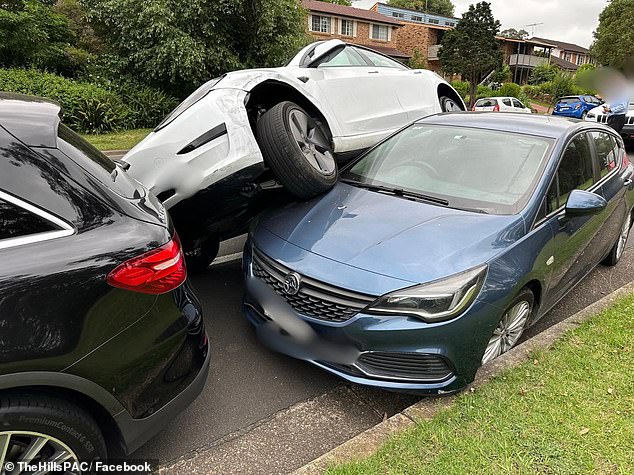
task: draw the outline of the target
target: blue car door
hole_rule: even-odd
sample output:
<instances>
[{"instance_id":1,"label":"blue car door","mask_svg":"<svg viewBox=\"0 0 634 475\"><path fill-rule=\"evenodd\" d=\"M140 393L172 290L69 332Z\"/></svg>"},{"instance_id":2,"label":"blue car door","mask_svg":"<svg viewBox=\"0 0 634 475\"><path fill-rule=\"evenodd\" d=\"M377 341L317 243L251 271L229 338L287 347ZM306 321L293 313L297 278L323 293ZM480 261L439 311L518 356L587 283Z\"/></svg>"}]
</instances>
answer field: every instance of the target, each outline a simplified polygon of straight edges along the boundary
<instances>
[{"instance_id":1,"label":"blue car door","mask_svg":"<svg viewBox=\"0 0 634 475\"><path fill-rule=\"evenodd\" d=\"M567 216L565 212L565 204L571 192L576 189L597 192L600 188L597 178L597 171L594 161L594 153L588 133L580 133L573 138L563 152L555 178L548 197L548 207L554 239L554 255L549 258L549 264L553 268L545 303L546 308L557 301L595 266L603 249L596 249L603 223L606 219L608 210L589 216Z\"/></svg>"},{"instance_id":2,"label":"blue car door","mask_svg":"<svg viewBox=\"0 0 634 475\"><path fill-rule=\"evenodd\" d=\"M625 155L625 151L620 142L611 133L597 131L590 133L595 150L600 180L600 194L609 202L605 213L606 217L601 233L601 251L604 256L608 253L618 238L628 210L626 198L626 193L629 177L622 176L623 170L621 166Z\"/></svg>"}]
</instances>

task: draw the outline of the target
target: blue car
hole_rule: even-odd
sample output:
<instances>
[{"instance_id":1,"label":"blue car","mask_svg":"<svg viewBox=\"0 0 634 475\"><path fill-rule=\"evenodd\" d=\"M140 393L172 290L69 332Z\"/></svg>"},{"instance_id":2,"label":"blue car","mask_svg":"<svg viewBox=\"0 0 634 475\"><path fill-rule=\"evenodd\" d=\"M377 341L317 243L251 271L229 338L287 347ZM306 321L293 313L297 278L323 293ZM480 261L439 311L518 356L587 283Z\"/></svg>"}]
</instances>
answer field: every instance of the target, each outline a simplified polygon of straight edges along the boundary
<instances>
[{"instance_id":1,"label":"blue car","mask_svg":"<svg viewBox=\"0 0 634 475\"><path fill-rule=\"evenodd\" d=\"M568 96L558 99L556 103L552 115L575 118L585 120L589 112L593 109L603 104L603 101L593 96L587 95L580 95L576 96Z\"/></svg>"},{"instance_id":2,"label":"blue car","mask_svg":"<svg viewBox=\"0 0 634 475\"><path fill-rule=\"evenodd\" d=\"M437 395L460 390L473 380L478 368L515 346L525 329L535 323L598 264L616 265L623 253L632 222L634 167L628 162L622 139L606 126L560 118L494 113L455 113L427 117L397 132L343 169L340 182L328 193L311 201L289 204L260 217L251 230L244 255L246 286L244 310L262 342L275 350L307 361L351 382L393 390Z\"/></svg>"}]
</instances>

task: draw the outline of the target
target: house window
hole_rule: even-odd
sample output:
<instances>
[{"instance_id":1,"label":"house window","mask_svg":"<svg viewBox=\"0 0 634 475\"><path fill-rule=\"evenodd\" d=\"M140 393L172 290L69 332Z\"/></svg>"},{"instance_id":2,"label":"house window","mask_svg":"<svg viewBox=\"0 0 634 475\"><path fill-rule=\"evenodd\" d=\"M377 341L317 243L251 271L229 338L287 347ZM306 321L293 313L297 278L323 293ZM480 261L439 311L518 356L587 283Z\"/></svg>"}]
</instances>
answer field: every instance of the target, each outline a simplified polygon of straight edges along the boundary
<instances>
[{"instance_id":1,"label":"house window","mask_svg":"<svg viewBox=\"0 0 634 475\"><path fill-rule=\"evenodd\" d=\"M348 36L352 37L354 34L354 24L353 20L348 20L342 19L341 22L340 34L343 36Z\"/></svg>"},{"instance_id":2,"label":"house window","mask_svg":"<svg viewBox=\"0 0 634 475\"><path fill-rule=\"evenodd\" d=\"M567 52L565 53L564 54L564 58L563 58L565 61L572 62L572 53Z\"/></svg>"},{"instance_id":3,"label":"house window","mask_svg":"<svg viewBox=\"0 0 634 475\"><path fill-rule=\"evenodd\" d=\"M437 25L441 22L437 19L431 19L430 17L429 22L431 24L435 24Z\"/></svg>"},{"instance_id":4,"label":"house window","mask_svg":"<svg viewBox=\"0 0 634 475\"><path fill-rule=\"evenodd\" d=\"M578 55L577 58L576 64L579 66L583 65L585 62L585 57L581 55Z\"/></svg>"},{"instance_id":5,"label":"house window","mask_svg":"<svg viewBox=\"0 0 634 475\"><path fill-rule=\"evenodd\" d=\"M445 22L445 25L449 27L455 27L456 23L452 22Z\"/></svg>"},{"instance_id":6,"label":"house window","mask_svg":"<svg viewBox=\"0 0 634 475\"><path fill-rule=\"evenodd\" d=\"M400 18L404 18L404 14L402 13L397 12L393 12L392 15L393 17Z\"/></svg>"},{"instance_id":7,"label":"house window","mask_svg":"<svg viewBox=\"0 0 634 475\"><path fill-rule=\"evenodd\" d=\"M389 37L389 30L387 26L383 25L379 25L373 24L371 30L371 39L382 41L388 41Z\"/></svg>"},{"instance_id":8,"label":"house window","mask_svg":"<svg viewBox=\"0 0 634 475\"><path fill-rule=\"evenodd\" d=\"M412 21L418 22L422 22L423 20L424 19L420 16L412 15L411 20L412 18Z\"/></svg>"},{"instance_id":9,"label":"house window","mask_svg":"<svg viewBox=\"0 0 634 475\"><path fill-rule=\"evenodd\" d=\"M311 31L316 32L327 33L331 33L331 17L315 15L312 15Z\"/></svg>"}]
</instances>

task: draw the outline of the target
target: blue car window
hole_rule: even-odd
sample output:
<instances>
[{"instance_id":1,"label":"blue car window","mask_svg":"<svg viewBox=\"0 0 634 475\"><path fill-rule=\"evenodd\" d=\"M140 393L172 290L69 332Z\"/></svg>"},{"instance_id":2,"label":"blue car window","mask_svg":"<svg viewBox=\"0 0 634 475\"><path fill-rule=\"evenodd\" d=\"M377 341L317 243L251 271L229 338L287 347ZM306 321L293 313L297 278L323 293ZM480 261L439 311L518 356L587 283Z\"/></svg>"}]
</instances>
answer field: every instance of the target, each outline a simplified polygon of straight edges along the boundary
<instances>
[{"instance_id":1,"label":"blue car window","mask_svg":"<svg viewBox=\"0 0 634 475\"><path fill-rule=\"evenodd\" d=\"M594 178L590 145L587 139L587 135L584 132L576 137L567 148L564 154L558 170L559 191L558 196L558 200L559 206L563 206L567 201L569 194L576 189L586 190L592 186L594 182Z\"/></svg>"},{"instance_id":2,"label":"blue car window","mask_svg":"<svg viewBox=\"0 0 634 475\"><path fill-rule=\"evenodd\" d=\"M610 173L614 169L616 168L618 149L616 142L610 134L602 132L592 132L592 136L599 164L600 174L603 177Z\"/></svg>"},{"instance_id":3,"label":"blue car window","mask_svg":"<svg viewBox=\"0 0 634 475\"><path fill-rule=\"evenodd\" d=\"M369 185L387 186L430 196L447 201L451 207L473 209L492 214L514 214L520 211L529 200L546 164L553 140L545 138L506 132L449 126L434 126L418 123L402 131L373 149L342 174L342 179Z\"/></svg>"}]
</instances>

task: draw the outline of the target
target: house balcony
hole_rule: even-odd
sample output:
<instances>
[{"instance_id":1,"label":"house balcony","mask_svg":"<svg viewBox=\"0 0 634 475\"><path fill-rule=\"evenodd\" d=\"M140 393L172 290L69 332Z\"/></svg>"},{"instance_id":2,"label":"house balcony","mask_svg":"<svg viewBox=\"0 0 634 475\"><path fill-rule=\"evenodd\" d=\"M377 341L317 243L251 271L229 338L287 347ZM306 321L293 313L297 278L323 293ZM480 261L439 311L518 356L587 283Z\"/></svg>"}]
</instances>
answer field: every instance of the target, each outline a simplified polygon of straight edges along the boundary
<instances>
[{"instance_id":1,"label":"house balcony","mask_svg":"<svg viewBox=\"0 0 634 475\"><path fill-rule=\"evenodd\" d=\"M434 61L438 61L439 59L439 52L441 48L440 44L436 45L429 46L428 51L428 60Z\"/></svg>"},{"instance_id":2,"label":"house balcony","mask_svg":"<svg viewBox=\"0 0 634 475\"><path fill-rule=\"evenodd\" d=\"M526 54L514 54L509 57L509 66L513 67L514 66L524 67L531 68L545 64L549 63L549 58L534 55Z\"/></svg>"}]
</instances>

